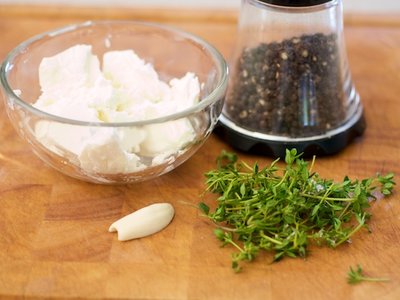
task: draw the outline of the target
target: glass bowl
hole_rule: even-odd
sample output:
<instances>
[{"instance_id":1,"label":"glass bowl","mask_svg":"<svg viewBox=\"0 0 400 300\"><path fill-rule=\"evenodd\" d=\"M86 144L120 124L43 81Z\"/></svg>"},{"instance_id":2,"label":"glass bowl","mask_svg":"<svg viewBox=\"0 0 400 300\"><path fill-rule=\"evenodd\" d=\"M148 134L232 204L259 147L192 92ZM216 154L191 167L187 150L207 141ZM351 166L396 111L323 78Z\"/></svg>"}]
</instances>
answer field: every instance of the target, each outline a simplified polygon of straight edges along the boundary
<instances>
[{"instance_id":1,"label":"glass bowl","mask_svg":"<svg viewBox=\"0 0 400 300\"><path fill-rule=\"evenodd\" d=\"M200 148L215 126L222 109L228 78L228 70L224 58L213 46L195 35L161 25L141 22L123 21L100 21L68 26L38 35L22 43L9 53L2 65L0 77L8 116L19 135L31 145L34 153L46 163L62 173L78 179L95 183L111 184L116 183L129 183L147 180L171 171L189 158ZM167 82L173 78L181 78L188 72L195 73L200 83L199 102L181 111L174 111L165 116L149 119L125 122L92 122L50 114L38 109L33 105L41 93L38 70L43 58L53 56L77 44L91 45L93 54L101 58L107 51L132 49L140 58L153 65L160 79ZM152 146L150 150L141 144L134 146L128 145L139 138L148 141Z\"/></svg>"}]
</instances>

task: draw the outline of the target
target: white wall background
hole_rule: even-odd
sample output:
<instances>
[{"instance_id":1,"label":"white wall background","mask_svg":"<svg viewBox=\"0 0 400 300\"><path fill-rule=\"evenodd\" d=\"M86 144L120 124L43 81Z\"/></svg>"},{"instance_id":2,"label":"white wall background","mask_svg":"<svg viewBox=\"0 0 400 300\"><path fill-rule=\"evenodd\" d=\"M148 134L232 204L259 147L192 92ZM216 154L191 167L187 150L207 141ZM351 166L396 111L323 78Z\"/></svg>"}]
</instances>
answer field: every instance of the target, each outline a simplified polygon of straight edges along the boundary
<instances>
[{"instance_id":1,"label":"white wall background","mask_svg":"<svg viewBox=\"0 0 400 300\"><path fill-rule=\"evenodd\" d=\"M53 5L59 5L59 4L75 6L101 6L124 7L138 7L136 6L149 7L178 8L215 9L235 9L239 7L241 0L0 0L0 4L33 4L44 5L48 4ZM400 0L343 0L345 12L364 13L400 13Z\"/></svg>"}]
</instances>

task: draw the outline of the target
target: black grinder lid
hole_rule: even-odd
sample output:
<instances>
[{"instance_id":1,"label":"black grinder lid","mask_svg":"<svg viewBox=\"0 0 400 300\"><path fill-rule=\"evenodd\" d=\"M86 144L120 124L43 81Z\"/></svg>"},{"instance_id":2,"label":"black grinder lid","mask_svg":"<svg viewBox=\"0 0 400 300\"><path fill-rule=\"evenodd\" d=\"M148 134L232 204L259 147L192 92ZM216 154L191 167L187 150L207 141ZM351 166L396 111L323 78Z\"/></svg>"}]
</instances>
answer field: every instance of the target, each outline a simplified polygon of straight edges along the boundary
<instances>
[{"instance_id":1,"label":"black grinder lid","mask_svg":"<svg viewBox=\"0 0 400 300\"><path fill-rule=\"evenodd\" d=\"M265 3L279 6L294 7L304 7L318 5L332 1L333 0L260 0L258 1L263 2Z\"/></svg>"}]
</instances>

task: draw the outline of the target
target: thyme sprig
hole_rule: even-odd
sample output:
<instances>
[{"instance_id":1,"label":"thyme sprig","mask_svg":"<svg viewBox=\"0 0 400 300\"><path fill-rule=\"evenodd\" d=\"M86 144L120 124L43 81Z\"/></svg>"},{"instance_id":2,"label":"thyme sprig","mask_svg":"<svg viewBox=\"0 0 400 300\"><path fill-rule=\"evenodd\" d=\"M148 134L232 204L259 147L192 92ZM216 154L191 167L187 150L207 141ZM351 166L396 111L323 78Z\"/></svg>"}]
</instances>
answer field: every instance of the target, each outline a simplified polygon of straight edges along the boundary
<instances>
[{"instance_id":1,"label":"thyme sprig","mask_svg":"<svg viewBox=\"0 0 400 300\"><path fill-rule=\"evenodd\" d=\"M346 176L341 183L322 178L313 170L315 158L309 163L303 160L296 150L286 150L286 168L278 168L278 159L272 162L270 166L261 168L255 163L252 167L244 162L239 162L236 154L223 151L217 159L217 169L206 172L206 192L219 195L214 212L203 202L198 205L201 211L218 226L214 232L224 247L229 244L238 250L232 255L232 266L236 271L240 271L240 262L253 260L261 250L274 252L274 260L276 261L284 257L306 257L308 245L313 242L319 245L327 245L334 248L349 240L357 232L364 227L371 216L367 209L370 205L370 201L376 199L378 192L384 196L390 195L395 184L391 173L361 180L352 180Z\"/></svg>"},{"instance_id":2,"label":"thyme sprig","mask_svg":"<svg viewBox=\"0 0 400 300\"><path fill-rule=\"evenodd\" d=\"M384 278L370 277L363 274L363 271L361 266L357 264L357 268L353 269L351 266L349 270L347 280L349 284L356 284L364 281L375 282L386 282L390 280L388 278Z\"/></svg>"}]
</instances>

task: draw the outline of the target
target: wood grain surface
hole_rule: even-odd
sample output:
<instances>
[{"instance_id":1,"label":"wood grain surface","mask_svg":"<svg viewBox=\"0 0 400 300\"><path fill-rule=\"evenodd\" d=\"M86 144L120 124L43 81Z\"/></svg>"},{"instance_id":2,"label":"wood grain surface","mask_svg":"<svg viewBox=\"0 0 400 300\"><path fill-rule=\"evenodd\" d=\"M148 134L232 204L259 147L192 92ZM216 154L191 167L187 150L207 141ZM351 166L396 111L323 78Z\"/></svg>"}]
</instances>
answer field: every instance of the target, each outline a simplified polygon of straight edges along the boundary
<instances>
[{"instance_id":1,"label":"wood grain surface","mask_svg":"<svg viewBox=\"0 0 400 300\"><path fill-rule=\"evenodd\" d=\"M213 227L194 208L204 187L203 173L214 167L215 159L222 149L232 149L216 136L211 136L198 153L177 169L155 180L124 186L105 186L86 183L69 178L48 167L35 156L24 141L17 136L1 106L0 153L0 299L14 298L41 299L231 299L400 299L400 203L398 191L388 199L373 204L371 210L373 216L370 225L372 233L361 231L347 244L335 250L315 247L306 259L285 259L278 263L271 263L271 254L262 254L252 264L246 264L241 274L234 274L230 266L231 247L221 248L212 233ZM321 175L341 180L346 173L351 177L361 178L388 171L400 174L400 30L399 18L371 17L373 21L355 16L350 18L345 29L347 48L352 75L365 107L368 126L366 133L337 156L318 158L316 168ZM236 29L234 13L191 12L182 13L142 10L110 10L47 8L15 6L0 6L1 59L15 46L32 35L64 25L94 18L116 18L149 20L170 24L199 35L215 45L227 58L230 54L234 43ZM108 233L108 226L121 216L154 202L171 202L177 211L173 222L163 231L147 238L126 242L118 242L115 234ZM389 283L364 283L354 286L346 284L348 268L360 263L368 275L390 277ZM240 153L240 157L248 162L270 163L270 158Z\"/></svg>"}]
</instances>

